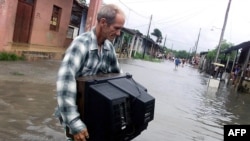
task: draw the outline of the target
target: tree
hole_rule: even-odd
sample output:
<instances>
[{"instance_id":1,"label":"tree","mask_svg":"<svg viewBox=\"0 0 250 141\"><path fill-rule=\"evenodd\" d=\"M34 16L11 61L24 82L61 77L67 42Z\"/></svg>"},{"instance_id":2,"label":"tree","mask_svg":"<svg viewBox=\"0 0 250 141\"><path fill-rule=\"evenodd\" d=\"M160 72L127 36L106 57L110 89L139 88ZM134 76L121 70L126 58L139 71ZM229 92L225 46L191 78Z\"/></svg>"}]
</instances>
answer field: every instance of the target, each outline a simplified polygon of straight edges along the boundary
<instances>
[{"instance_id":1,"label":"tree","mask_svg":"<svg viewBox=\"0 0 250 141\"><path fill-rule=\"evenodd\" d=\"M156 28L155 28L153 32L150 34L156 37L156 43L161 43L162 41L162 34L160 30Z\"/></svg>"},{"instance_id":2,"label":"tree","mask_svg":"<svg viewBox=\"0 0 250 141\"><path fill-rule=\"evenodd\" d=\"M216 49L209 51L207 55L207 59L211 61L214 61L215 59L218 47L216 47ZM233 47L233 44L229 42L228 42L225 40L223 40L221 44L221 51L223 51L231 47L232 45ZM225 54L220 53L219 57L218 58L219 60L223 60L226 61L225 58ZM231 60L233 59L235 54L233 53L234 54L230 54L230 60Z\"/></svg>"},{"instance_id":3,"label":"tree","mask_svg":"<svg viewBox=\"0 0 250 141\"><path fill-rule=\"evenodd\" d=\"M184 50L179 50L181 51L177 51L175 55L176 57L181 58L187 58L188 56L188 52Z\"/></svg>"},{"instance_id":4,"label":"tree","mask_svg":"<svg viewBox=\"0 0 250 141\"><path fill-rule=\"evenodd\" d=\"M126 46L128 46L130 41L132 37L130 34L126 33L124 33L124 39L123 44Z\"/></svg>"}]
</instances>

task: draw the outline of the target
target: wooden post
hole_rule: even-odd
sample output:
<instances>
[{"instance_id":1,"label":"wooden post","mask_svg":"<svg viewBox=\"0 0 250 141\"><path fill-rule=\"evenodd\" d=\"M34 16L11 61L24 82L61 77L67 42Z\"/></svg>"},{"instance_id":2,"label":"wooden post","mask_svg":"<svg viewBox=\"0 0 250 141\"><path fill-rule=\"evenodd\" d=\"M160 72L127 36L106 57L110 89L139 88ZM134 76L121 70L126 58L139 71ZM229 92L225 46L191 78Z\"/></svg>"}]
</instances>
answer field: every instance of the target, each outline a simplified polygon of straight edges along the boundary
<instances>
[{"instance_id":1,"label":"wooden post","mask_svg":"<svg viewBox=\"0 0 250 141\"><path fill-rule=\"evenodd\" d=\"M132 55L132 51L134 47L134 43L135 41L136 35L133 35L132 41L130 46L129 53L129 57L130 59Z\"/></svg>"},{"instance_id":2,"label":"wooden post","mask_svg":"<svg viewBox=\"0 0 250 141\"><path fill-rule=\"evenodd\" d=\"M248 54L246 58L243 66L241 70L242 70L241 73L238 83L237 82L235 91L239 91L238 90L239 85L243 84L240 82L244 81L242 80L244 76L243 76L245 71L250 58L250 49L248 49Z\"/></svg>"}]
</instances>

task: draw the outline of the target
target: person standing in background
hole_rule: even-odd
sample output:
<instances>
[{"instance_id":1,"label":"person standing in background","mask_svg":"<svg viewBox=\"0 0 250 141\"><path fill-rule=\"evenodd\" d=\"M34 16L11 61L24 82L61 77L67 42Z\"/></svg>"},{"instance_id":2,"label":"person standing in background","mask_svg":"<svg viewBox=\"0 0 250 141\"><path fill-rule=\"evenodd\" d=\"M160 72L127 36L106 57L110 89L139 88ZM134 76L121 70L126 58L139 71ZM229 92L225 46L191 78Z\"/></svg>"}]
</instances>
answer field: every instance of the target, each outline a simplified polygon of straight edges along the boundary
<instances>
[{"instance_id":1,"label":"person standing in background","mask_svg":"<svg viewBox=\"0 0 250 141\"><path fill-rule=\"evenodd\" d=\"M181 63L179 58L177 58L179 57L175 58L174 62L175 64L175 69L176 71L178 67L180 63Z\"/></svg>"}]
</instances>

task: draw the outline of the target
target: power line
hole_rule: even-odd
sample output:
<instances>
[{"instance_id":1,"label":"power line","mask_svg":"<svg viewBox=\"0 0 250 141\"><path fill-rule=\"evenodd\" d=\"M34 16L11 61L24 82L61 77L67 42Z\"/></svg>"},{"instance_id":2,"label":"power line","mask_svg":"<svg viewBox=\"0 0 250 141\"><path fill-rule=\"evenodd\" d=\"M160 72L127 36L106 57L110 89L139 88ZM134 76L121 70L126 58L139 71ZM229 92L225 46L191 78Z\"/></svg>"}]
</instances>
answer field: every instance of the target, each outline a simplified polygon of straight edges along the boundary
<instances>
[{"instance_id":1,"label":"power line","mask_svg":"<svg viewBox=\"0 0 250 141\"><path fill-rule=\"evenodd\" d=\"M139 16L144 18L149 19L151 17L147 17L141 14L140 14L131 8L129 7L120 0L119 1L120 3L125 6L125 7Z\"/></svg>"},{"instance_id":2,"label":"power line","mask_svg":"<svg viewBox=\"0 0 250 141\"><path fill-rule=\"evenodd\" d=\"M187 20L191 19L200 14L203 13L204 9L205 10L207 10L207 6L205 9L204 8L200 9L200 8L196 10L200 10L199 11L195 11L191 13L189 12L191 12L190 9L183 12L184 13L185 13L184 15L180 15L179 19L177 16L176 18L176 14L170 17L159 20L154 22L153 20L152 23L152 24L156 26L157 25L164 25L172 22L173 24L169 26L174 26ZM142 24L144 25L138 25L134 26L134 28L138 27L147 26L147 24ZM168 21L162 22L160 22L165 20L169 20ZM180 12L179 14L181 14Z\"/></svg>"}]
</instances>

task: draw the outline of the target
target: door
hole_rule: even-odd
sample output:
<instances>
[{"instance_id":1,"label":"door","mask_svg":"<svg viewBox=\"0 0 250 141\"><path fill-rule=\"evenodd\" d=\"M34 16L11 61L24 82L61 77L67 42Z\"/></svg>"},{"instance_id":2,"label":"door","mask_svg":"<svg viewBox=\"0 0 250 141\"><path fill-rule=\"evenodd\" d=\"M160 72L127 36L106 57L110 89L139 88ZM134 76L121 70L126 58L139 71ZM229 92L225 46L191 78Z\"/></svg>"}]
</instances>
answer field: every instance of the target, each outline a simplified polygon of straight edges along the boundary
<instances>
[{"instance_id":1,"label":"door","mask_svg":"<svg viewBox=\"0 0 250 141\"><path fill-rule=\"evenodd\" d=\"M28 43L29 41L31 25L32 14L33 12L34 0L19 0L18 3L16 16L14 32L13 41L15 42L24 43Z\"/></svg>"}]
</instances>

